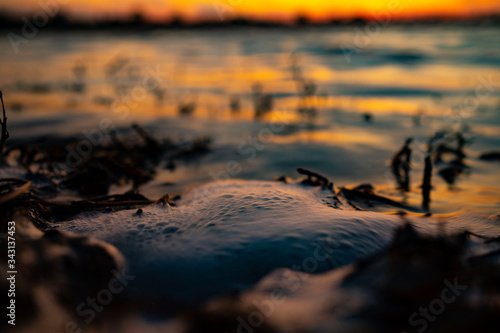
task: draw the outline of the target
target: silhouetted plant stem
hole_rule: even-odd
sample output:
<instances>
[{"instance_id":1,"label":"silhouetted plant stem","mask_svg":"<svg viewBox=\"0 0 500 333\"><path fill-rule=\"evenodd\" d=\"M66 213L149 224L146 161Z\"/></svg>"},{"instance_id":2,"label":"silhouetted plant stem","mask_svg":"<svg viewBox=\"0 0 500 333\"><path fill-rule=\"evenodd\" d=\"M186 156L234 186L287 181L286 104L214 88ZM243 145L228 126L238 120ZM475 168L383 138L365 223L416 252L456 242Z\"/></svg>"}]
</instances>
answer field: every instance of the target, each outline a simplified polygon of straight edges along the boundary
<instances>
[{"instance_id":1,"label":"silhouetted plant stem","mask_svg":"<svg viewBox=\"0 0 500 333\"><path fill-rule=\"evenodd\" d=\"M403 181L403 189L405 192L409 192L410 188L410 166L412 150L408 147L407 147L405 159L402 166L404 174Z\"/></svg>"},{"instance_id":2,"label":"silhouetted plant stem","mask_svg":"<svg viewBox=\"0 0 500 333\"><path fill-rule=\"evenodd\" d=\"M406 192L410 191L410 169L411 155L412 151L410 145L413 140L412 138L408 138L405 143L405 144L401 149L393 158L391 164L392 171L395 177L398 184L398 188Z\"/></svg>"},{"instance_id":3,"label":"silhouetted plant stem","mask_svg":"<svg viewBox=\"0 0 500 333\"><path fill-rule=\"evenodd\" d=\"M427 210L429 209L430 201L431 182L432 172L432 168L433 168L430 154L428 154L425 159L425 165L423 178L422 191L422 204L423 208Z\"/></svg>"},{"instance_id":4,"label":"silhouetted plant stem","mask_svg":"<svg viewBox=\"0 0 500 333\"><path fill-rule=\"evenodd\" d=\"M9 137L9 133L7 129L7 119L4 104L2 91L0 89L0 99L2 104L3 114L3 120L0 120L1 129L0 150L0 159L2 159L3 154L5 147L6 142Z\"/></svg>"}]
</instances>

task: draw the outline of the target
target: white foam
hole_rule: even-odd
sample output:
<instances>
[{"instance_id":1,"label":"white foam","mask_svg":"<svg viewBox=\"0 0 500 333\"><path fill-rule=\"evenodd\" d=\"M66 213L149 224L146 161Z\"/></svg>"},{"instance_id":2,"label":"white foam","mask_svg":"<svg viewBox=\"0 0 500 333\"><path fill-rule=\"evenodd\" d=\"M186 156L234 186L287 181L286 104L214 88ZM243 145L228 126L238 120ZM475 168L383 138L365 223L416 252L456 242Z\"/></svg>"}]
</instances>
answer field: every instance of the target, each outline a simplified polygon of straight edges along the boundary
<instances>
[{"instance_id":1,"label":"white foam","mask_svg":"<svg viewBox=\"0 0 500 333\"><path fill-rule=\"evenodd\" d=\"M135 290L144 295L159 295L186 302L198 302L237 289L248 288L271 271L281 267L298 269L318 273L350 263L356 259L372 254L389 243L395 227L404 223L399 216L370 212L354 211L345 205L335 209L329 206L333 201L331 191L294 184L263 182L232 181L204 185L184 196L177 207L154 205L144 208L141 216L135 215L136 210L126 210L113 213L90 213L82 214L72 221L60 224L61 229L90 235L115 245L124 255L127 260L131 274L136 275ZM498 227L485 224L472 224L462 217L448 218L448 229L456 230L466 228L482 233L500 233ZM436 233L437 218L411 218L419 230ZM327 259L320 260L328 250L334 251Z\"/></svg>"}]
</instances>

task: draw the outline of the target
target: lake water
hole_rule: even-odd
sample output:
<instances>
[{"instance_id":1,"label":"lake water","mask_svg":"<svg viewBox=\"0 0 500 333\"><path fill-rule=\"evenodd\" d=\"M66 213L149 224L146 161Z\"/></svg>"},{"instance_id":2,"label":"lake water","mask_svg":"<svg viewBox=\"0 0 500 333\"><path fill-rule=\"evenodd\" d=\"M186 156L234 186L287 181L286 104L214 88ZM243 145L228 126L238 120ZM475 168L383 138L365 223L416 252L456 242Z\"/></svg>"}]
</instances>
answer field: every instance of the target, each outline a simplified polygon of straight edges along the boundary
<instances>
[{"instance_id":1,"label":"lake water","mask_svg":"<svg viewBox=\"0 0 500 333\"><path fill-rule=\"evenodd\" d=\"M103 118L121 130L137 122L159 137L171 137L180 141L206 135L213 138L213 148L210 153L173 171L160 169L157 179L141 188L146 195L156 197L168 193L179 193L200 183L224 178L266 180L283 175L296 177L295 168L302 167L322 173L333 181L337 187L371 183L384 195L419 206L425 143L437 131L461 132L470 141L465 150L467 168L452 186L436 173L449 165L443 163L435 166L431 211L442 213L470 210L497 214L500 206L500 163L478 160L479 154L500 149L500 32L498 28L478 27L389 27L362 39L353 27L303 29L252 29L155 31L139 33L42 32L15 53L6 37L0 40L0 87L4 93L12 141L47 135L67 135L94 133L98 139ZM409 136L414 138L410 193L404 194L397 190L388 163ZM260 117L255 117L255 100L265 100L266 94L272 97L272 108ZM301 97L299 91L305 81L310 90ZM113 192L124 192L125 188L113 188Z\"/></svg>"}]
</instances>

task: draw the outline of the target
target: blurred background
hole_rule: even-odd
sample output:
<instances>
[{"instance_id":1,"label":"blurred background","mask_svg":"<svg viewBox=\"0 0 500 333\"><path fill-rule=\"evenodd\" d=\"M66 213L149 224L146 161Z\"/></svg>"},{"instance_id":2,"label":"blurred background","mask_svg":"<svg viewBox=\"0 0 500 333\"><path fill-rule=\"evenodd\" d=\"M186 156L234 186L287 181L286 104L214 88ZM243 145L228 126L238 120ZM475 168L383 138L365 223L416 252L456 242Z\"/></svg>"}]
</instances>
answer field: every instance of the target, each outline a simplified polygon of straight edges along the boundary
<instances>
[{"instance_id":1,"label":"blurred background","mask_svg":"<svg viewBox=\"0 0 500 333\"><path fill-rule=\"evenodd\" d=\"M161 166L154 181L141 186L141 191L151 196L163 195L166 191L179 193L201 182L228 178L269 180L282 175L296 177L296 167L303 167L325 174L339 187L370 183L382 194L414 204L419 203L424 162L430 137L439 141L434 156L433 211L445 213L465 209L497 213L500 206L500 181L496 151L500 148L500 2L492 0L448 0L439 2L426 0L318 1L286 0L148 1L0 0L0 84L6 103L12 144L38 140L45 137L75 135L95 145L109 140L109 127L126 134L132 123L138 123L154 136L184 143L203 136L210 144L209 152L196 159ZM409 137L413 138L410 186L403 190L395 177L393 157ZM237 171L228 173L228 161L237 161ZM110 192L124 192L119 187Z\"/></svg>"}]
</instances>

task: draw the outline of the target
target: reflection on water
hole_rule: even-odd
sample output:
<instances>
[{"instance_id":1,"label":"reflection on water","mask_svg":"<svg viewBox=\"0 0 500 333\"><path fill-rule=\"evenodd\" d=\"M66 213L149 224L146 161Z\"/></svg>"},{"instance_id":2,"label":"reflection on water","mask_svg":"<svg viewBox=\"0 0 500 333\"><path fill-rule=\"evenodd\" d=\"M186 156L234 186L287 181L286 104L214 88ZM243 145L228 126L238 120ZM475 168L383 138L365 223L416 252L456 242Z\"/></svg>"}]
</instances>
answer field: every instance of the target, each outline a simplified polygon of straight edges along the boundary
<instances>
[{"instance_id":1,"label":"reflection on water","mask_svg":"<svg viewBox=\"0 0 500 333\"><path fill-rule=\"evenodd\" d=\"M498 163L478 160L480 153L498 149L500 142L500 94L496 82L500 81L500 35L497 29L479 27L471 29L412 27L389 27L360 50L347 50L340 45L353 45L353 28L334 28L297 31L288 29L225 31L162 31L132 35L104 33L41 34L17 55L12 52L6 39L0 40L0 84L8 103L12 139L51 134L73 134L98 128L101 119L108 119L118 128L138 122L156 135L183 138L209 134L214 140L214 150L200 161L172 171L160 171L158 180L142 187L150 196L183 190L190 184L216 179L225 172L227 161L236 160L242 169L234 178L269 179L284 174L294 177L297 166L319 171L335 181L336 186L372 182L381 193L398 198L401 194L390 176L389 161L409 136L414 138L409 191L404 197L413 204L419 201L427 139L440 130L461 131L470 142L462 147L466 154L463 171L438 169L433 178L433 206L436 211L451 211L466 205L494 212L500 205L500 180L498 176ZM477 85L482 85L480 98L476 98ZM167 188L163 184L172 182L176 184ZM440 149L454 149L444 145Z\"/></svg>"}]
</instances>

